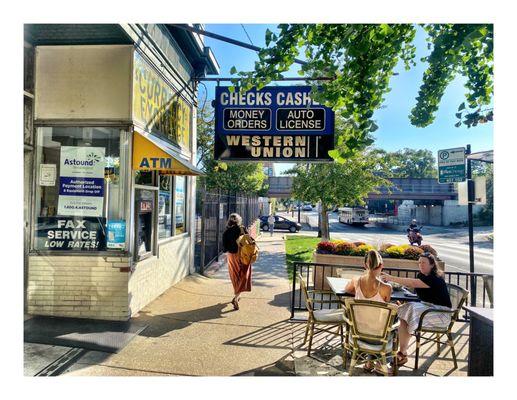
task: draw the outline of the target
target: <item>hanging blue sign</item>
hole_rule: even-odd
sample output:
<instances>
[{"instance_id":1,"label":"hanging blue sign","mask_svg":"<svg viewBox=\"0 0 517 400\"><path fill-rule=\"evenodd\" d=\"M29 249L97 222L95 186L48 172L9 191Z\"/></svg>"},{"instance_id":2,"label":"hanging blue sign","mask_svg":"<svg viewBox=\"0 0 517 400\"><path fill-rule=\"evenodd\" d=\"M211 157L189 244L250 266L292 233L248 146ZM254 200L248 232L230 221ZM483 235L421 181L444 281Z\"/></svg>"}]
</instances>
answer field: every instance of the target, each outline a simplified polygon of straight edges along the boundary
<instances>
[{"instance_id":1,"label":"hanging blue sign","mask_svg":"<svg viewBox=\"0 0 517 400\"><path fill-rule=\"evenodd\" d=\"M334 113L331 108L316 103L310 96L311 86L275 86L241 92L237 88L232 92L226 87L216 87L215 110L215 158L220 160L275 161L332 160L327 151L334 149Z\"/></svg>"}]
</instances>

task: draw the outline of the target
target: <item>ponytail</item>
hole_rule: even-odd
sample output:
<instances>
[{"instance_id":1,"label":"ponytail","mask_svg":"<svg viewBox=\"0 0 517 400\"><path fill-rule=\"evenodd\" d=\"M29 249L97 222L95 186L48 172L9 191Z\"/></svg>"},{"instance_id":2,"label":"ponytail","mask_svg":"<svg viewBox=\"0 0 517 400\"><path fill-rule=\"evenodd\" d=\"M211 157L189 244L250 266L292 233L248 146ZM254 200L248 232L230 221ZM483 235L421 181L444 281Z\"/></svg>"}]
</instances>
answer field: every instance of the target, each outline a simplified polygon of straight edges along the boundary
<instances>
[{"instance_id":1,"label":"ponytail","mask_svg":"<svg viewBox=\"0 0 517 400\"><path fill-rule=\"evenodd\" d=\"M383 262L382 258L379 252L373 249L368 251L368 252L365 256L365 264L368 270L374 270L378 268Z\"/></svg>"}]
</instances>

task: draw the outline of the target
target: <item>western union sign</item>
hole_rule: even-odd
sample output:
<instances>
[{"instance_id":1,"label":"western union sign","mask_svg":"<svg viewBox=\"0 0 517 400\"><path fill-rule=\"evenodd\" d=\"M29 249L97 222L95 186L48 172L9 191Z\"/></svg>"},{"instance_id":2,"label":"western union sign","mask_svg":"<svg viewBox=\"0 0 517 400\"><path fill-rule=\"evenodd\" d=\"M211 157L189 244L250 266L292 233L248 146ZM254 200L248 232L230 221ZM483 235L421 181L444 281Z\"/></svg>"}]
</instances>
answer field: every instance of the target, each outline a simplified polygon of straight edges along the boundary
<instances>
[{"instance_id":1,"label":"western union sign","mask_svg":"<svg viewBox=\"0 0 517 400\"><path fill-rule=\"evenodd\" d=\"M191 108L167 82L145 61L139 53L135 51L134 62L133 93L133 119L139 122L147 128L150 132L163 134L183 148L189 150L191 126L192 112Z\"/></svg>"},{"instance_id":2,"label":"western union sign","mask_svg":"<svg viewBox=\"0 0 517 400\"><path fill-rule=\"evenodd\" d=\"M269 161L331 161L328 151L334 149L334 113L331 108L316 103L310 96L311 86L275 86L241 92L237 89L232 92L228 87L216 87L215 104L215 159L224 160Z\"/></svg>"}]
</instances>

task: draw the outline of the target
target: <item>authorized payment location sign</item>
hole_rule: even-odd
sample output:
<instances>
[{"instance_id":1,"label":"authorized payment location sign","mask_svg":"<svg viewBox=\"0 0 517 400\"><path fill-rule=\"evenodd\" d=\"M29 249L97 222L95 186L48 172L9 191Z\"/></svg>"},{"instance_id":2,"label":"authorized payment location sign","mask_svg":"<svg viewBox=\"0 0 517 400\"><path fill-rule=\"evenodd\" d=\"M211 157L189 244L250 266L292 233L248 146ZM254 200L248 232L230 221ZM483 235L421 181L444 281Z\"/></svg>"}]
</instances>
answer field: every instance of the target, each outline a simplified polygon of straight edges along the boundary
<instances>
[{"instance_id":1,"label":"authorized payment location sign","mask_svg":"<svg viewBox=\"0 0 517 400\"><path fill-rule=\"evenodd\" d=\"M63 216L76 216L101 217L103 212L104 185L105 147L89 147L61 146L61 152L58 209L58 215Z\"/></svg>"},{"instance_id":2,"label":"authorized payment location sign","mask_svg":"<svg viewBox=\"0 0 517 400\"><path fill-rule=\"evenodd\" d=\"M221 160L272 161L305 161L331 160L328 151L334 148L334 111L315 102L310 98L311 86L274 86L258 90L254 89L240 93L237 87L233 93L226 87L216 87L215 110L215 158Z\"/></svg>"},{"instance_id":3,"label":"authorized payment location sign","mask_svg":"<svg viewBox=\"0 0 517 400\"><path fill-rule=\"evenodd\" d=\"M457 148L438 150L438 167L439 183L444 184L448 183L461 182L465 181L466 172L465 165L465 147Z\"/></svg>"}]
</instances>

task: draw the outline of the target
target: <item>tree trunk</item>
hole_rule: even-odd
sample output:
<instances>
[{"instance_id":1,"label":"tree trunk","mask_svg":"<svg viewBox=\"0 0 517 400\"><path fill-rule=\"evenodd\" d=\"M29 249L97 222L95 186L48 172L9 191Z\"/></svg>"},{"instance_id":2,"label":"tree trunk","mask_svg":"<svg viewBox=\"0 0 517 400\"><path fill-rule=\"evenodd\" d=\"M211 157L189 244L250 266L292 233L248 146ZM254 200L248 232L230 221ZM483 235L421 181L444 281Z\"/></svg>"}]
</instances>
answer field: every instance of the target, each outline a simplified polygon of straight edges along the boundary
<instances>
[{"instance_id":1,"label":"tree trunk","mask_svg":"<svg viewBox=\"0 0 517 400\"><path fill-rule=\"evenodd\" d=\"M321 223L321 241L328 241L330 240L330 236L328 218L328 212L327 205L323 203L321 203L321 209L320 213Z\"/></svg>"}]
</instances>

